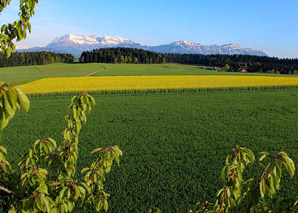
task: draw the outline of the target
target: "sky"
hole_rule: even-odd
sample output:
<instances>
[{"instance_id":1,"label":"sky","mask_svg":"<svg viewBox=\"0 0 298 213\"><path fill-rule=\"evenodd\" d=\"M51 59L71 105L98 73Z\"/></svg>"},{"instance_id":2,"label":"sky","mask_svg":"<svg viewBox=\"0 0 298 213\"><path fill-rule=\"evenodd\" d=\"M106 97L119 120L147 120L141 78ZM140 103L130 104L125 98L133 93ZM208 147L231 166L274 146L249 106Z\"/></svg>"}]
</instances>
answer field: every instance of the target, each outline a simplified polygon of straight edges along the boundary
<instances>
[{"instance_id":1,"label":"sky","mask_svg":"<svg viewBox=\"0 0 298 213\"><path fill-rule=\"evenodd\" d=\"M245 47L265 51L268 55L283 58L298 58L298 0L292 0L83 0L40 0L36 8L36 14L32 18L32 33L23 41L17 43L17 47L21 48L37 46L45 46L57 37L70 33L79 35L118 36L126 38L142 44L151 45L167 44L176 41L184 40L205 45L220 45L232 43ZM0 13L0 25L8 23L18 18L18 0L12 0L10 5Z\"/></svg>"}]
</instances>

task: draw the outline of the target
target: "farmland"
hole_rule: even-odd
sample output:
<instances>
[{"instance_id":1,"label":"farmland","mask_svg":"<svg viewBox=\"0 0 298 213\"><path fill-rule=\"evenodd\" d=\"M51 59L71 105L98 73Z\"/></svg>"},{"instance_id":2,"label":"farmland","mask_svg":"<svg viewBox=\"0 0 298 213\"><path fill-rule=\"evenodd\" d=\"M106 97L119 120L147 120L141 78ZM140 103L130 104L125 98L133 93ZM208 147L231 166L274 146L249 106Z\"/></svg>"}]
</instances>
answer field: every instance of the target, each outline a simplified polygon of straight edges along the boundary
<instances>
[{"instance_id":1,"label":"farmland","mask_svg":"<svg viewBox=\"0 0 298 213\"><path fill-rule=\"evenodd\" d=\"M92 91L97 103L80 135L80 157L78 161L78 171L93 160L89 153L94 148L117 144L124 153L119 169L115 165L107 178L105 189L110 195L110 212L146 212L152 207L158 207L164 212L187 212L198 201L214 201L216 192L223 183L219 177L227 155L235 145L245 146L253 150L256 154L260 151L278 152L282 150L288 153L298 166L297 126L298 122L298 75L273 75L254 73L230 73L214 71L208 67L190 65L168 64L137 65L133 64L83 64L75 63L61 64L5 68L0 69L1 81L10 82L30 94L31 108L28 114L18 113L3 133L1 143L8 148L10 162L15 165L36 139L51 137L58 141L62 139L61 131L65 128L64 119L66 107L75 91ZM298 174L291 181L286 174L281 191L281 195L295 195L298 190Z\"/></svg>"},{"instance_id":2,"label":"farmland","mask_svg":"<svg viewBox=\"0 0 298 213\"><path fill-rule=\"evenodd\" d=\"M105 147L109 145L119 145L124 154L119 168L114 167L111 174L107 177L106 191L111 194L110 207L110 212L147 212L150 207L159 206L163 212L186 212L198 201L213 201L217 189L223 184L219 177L227 154L236 144L250 148L256 152L264 150L272 152L285 151L298 163L297 129L298 121L298 89L287 89L285 90L210 92L136 95L107 95L95 96L97 105L88 117L87 125L81 131L79 169L91 162L90 151L96 147ZM10 161L15 165L23 154L37 138L52 137L58 141L62 139L61 132L64 128L64 115L71 96L66 96L52 97L31 97L31 111L26 115L19 112L2 134L2 142L8 149ZM294 195L298 190L298 175L291 181L286 174L283 182L281 194Z\"/></svg>"},{"instance_id":3,"label":"farmland","mask_svg":"<svg viewBox=\"0 0 298 213\"><path fill-rule=\"evenodd\" d=\"M168 64L131 64L104 64L92 63L88 64L72 63L58 63L56 64L28 66L0 68L0 75L1 81L10 82L14 85L18 85L33 81L44 78L53 77L80 77L89 75L94 76L125 76L148 75L234 75L263 76L272 76L297 77L297 75L280 75L256 73L241 73L221 72L213 71L212 68L192 65Z\"/></svg>"},{"instance_id":4,"label":"farmland","mask_svg":"<svg viewBox=\"0 0 298 213\"><path fill-rule=\"evenodd\" d=\"M18 87L28 94L41 93L39 94L47 93L85 91L98 91L145 90L158 90L156 91L167 89L183 89L198 88L202 89L209 88L225 88L258 87L264 87L269 86L273 87L284 86L298 86L298 78L275 77L261 76L209 76L189 75L185 76L179 75L181 76L116 76L108 77L104 76L98 77L79 77L57 78L49 78L43 79L19 86Z\"/></svg>"}]
</instances>

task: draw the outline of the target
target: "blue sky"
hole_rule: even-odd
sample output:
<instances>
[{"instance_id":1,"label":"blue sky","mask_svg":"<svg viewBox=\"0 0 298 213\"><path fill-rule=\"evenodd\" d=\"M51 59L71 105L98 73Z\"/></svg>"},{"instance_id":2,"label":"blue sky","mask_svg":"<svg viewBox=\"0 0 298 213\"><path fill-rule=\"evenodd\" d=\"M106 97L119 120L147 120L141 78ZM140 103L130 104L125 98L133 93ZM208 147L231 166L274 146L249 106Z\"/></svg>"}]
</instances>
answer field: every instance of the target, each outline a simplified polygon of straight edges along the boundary
<instances>
[{"instance_id":1,"label":"blue sky","mask_svg":"<svg viewBox=\"0 0 298 213\"><path fill-rule=\"evenodd\" d=\"M143 44L154 45L169 43L174 41L183 40L204 44L204 45L234 43L242 46L264 51L272 56L298 58L298 1L294 0L149 0L41 0L36 9L36 14L32 19L32 32L25 41L17 43L18 47L44 46L51 42L54 38L69 33L88 35L111 36L120 36ZM12 0L11 5L3 11L0 17L0 24L6 23L17 18L18 8L18 0Z\"/></svg>"}]
</instances>

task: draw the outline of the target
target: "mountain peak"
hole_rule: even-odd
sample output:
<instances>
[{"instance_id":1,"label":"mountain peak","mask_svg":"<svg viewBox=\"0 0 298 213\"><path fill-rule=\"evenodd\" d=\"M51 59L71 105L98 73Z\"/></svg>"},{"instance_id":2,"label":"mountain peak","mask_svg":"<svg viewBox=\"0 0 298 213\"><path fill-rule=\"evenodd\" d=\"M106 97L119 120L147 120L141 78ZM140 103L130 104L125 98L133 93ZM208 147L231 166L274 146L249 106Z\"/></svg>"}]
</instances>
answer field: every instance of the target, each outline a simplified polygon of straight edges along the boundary
<instances>
[{"instance_id":1,"label":"mountain peak","mask_svg":"<svg viewBox=\"0 0 298 213\"><path fill-rule=\"evenodd\" d=\"M59 37L53 40L51 44L55 43L56 44L61 44L61 45L66 43L70 44L71 43L74 45L101 45L112 46L122 44L134 44L136 43L132 41L121 37L116 36L116 37L107 36L99 37L95 35L90 36L84 35L70 34L66 34L66 35Z\"/></svg>"},{"instance_id":2,"label":"mountain peak","mask_svg":"<svg viewBox=\"0 0 298 213\"><path fill-rule=\"evenodd\" d=\"M81 35L71 34L67 34L61 37L57 37L52 43L56 43L71 42L78 44L85 44L92 45L100 43L97 40L97 36L91 36Z\"/></svg>"},{"instance_id":3,"label":"mountain peak","mask_svg":"<svg viewBox=\"0 0 298 213\"><path fill-rule=\"evenodd\" d=\"M243 48L239 46L240 45L234 44L225 44L220 47L223 47L236 48Z\"/></svg>"},{"instance_id":4,"label":"mountain peak","mask_svg":"<svg viewBox=\"0 0 298 213\"><path fill-rule=\"evenodd\" d=\"M104 45L116 45L125 43L127 44L131 44L135 43L127 39L120 37L116 36L116 37L107 36L103 36L103 37L100 38L99 36L98 40L99 42Z\"/></svg>"},{"instance_id":5,"label":"mountain peak","mask_svg":"<svg viewBox=\"0 0 298 213\"><path fill-rule=\"evenodd\" d=\"M198 45L200 44L196 44L196 43L183 40L179 41L177 41L170 44L176 45L191 46Z\"/></svg>"},{"instance_id":6,"label":"mountain peak","mask_svg":"<svg viewBox=\"0 0 298 213\"><path fill-rule=\"evenodd\" d=\"M257 51L252 49L240 47L240 46L235 44L213 45L207 46L196 43L183 40L177 41L169 44L154 46L147 46L136 43L128 39L117 36L114 37L110 36L104 36L100 37L95 35L87 36L89 35L66 34L66 35L59 37L55 39L48 45L44 49L62 53L69 53L73 54L77 57L79 57L83 51L91 51L95 49L111 47L123 47L143 49L145 50L163 53L195 54L202 54L206 55L211 54L241 54L254 55L267 56L267 54L261 51ZM36 48L31 48L34 49L36 52Z\"/></svg>"}]
</instances>

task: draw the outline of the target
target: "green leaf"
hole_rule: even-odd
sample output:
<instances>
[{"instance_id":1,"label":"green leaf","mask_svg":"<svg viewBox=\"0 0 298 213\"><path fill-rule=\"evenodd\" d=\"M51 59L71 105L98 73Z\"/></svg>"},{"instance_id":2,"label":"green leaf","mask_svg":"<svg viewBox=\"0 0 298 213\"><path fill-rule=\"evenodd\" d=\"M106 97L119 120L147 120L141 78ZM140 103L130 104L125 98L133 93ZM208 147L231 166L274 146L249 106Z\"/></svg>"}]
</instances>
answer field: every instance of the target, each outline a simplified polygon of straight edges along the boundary
<instances>
[{"instance_id":1,"label":"green leaf","mask_svg":"<svg viewBox=\"0 0 298 213\"><path fill-rule=\"evenodd\" d=\"M94 99L90 94L89 98L91 101L93 105L94 107L95 105L96 104Z\"/></svg>"},{"instance_id":2,"label":"green leaf","mask_svg":"<svg viewBox=\"0 0 298 213\"><path fill-rule=\"evenodd\" d=\"M104 210L107 211L108 209L108 203L106 198L104 201Z\"/></svg>"},{"instance_id":3,"label":"green leaf","mask_svg":"<svg viewBox=\"0 0 298 213\"><path fill-rule=\"evenodd\" d=\"M12 106L12 108L16 108L17 102L17 95L15 91L10 87L8 87L8 95L10 102Z\"/></svg>"},{"instance_id":4,"label":"green leaf","mask_svg":"<svg viewBox=\"0 0 298 213\"><path fill-rule=\"evenodd\" d=\"M268 156L266 155L262 155L259 160L261 162Z\"/></svg>"},{"instance_id":5,"label":"green leaf","mask_svg":"<svg viewBox=\"0 0 298 213\"><path fill-rule=\"evenodd\" d=\"M223 187L222 189L220 189L217 193L217 197L218 197L223 193L224 189Z\"/></svg>"},{"instance_id":6,"label":"green leaf","mask_svg":"<svg viewBox=\"0 0 298 213\"><path fill-rule=\"evenodd\" d=\"M65 186L66 187L62 187L64 188L60 191L59 195L60 201L64 196L65 191L69 188Z\"/></svg>"},{"instance_id":7,"label":"green leaf","mask_svg":"<svg viewBox=\"0 0 298 213\"><path fill-rule=\"evenodd\" d=\"M17 88L16 89L17 93L19 102L22 107L23 107L26 112L28 112L30 107L30 102L26 94L21 90Z\"/></svg>"},{"instance_id":8,"label":"green leaf","mask_svg":"<svg viewBox=\"0 0 298 213\"><path fill-rule=\"evenodd\" d=\"M13 51L16 51L16 47L15 44L12 43L10 44Z\"/></svg>"},{"instance_id":9,"label":"green leaf","mask_svg":"<svg viewBox=\"0 0 298 213\"><path fill-rule=\"evenodd\" d=\"M41 169L41 167L38 171L38 173L45 175L49 174L48 173L46 169Z\"/></svg>"},{"instance_id":10,"label":"green leaf","mask_svg":"<svg viewBox=\"0 0 298 213\"><path fill-rule=\"evenodd\" d=\"M48 195L48 188L46 184L45 184L41 186L39 186L36 190L36 191L41 193L44 194Z\"/></svg>"},{"instance_id":11,"label":"green leaf","mask_svg":"<svg viewBox=\"0 0 298 213\"><path fill-rule=\"evenodd\" d=\"M72 105L77 98L77 96L73 96L73 98L71 99L71 103Z\"/></svg>"},{"instance_id":12,"label":"green leaf","mask_svg":"<svg viewBox=\"0 0 298 213\"><path fill-rule=\"evenodd\" d=\"M72 189L68 188L66 194L67 194L67 198L70 199L72 194L71 191L71 190Z\"/></svg>"},{"instance_id":13,"label":"green leaf","mask_svg":"<svg viewBox=\"0 0 298 213\"><path fill-rule=\"evenodd\" d=\"M275 189L279 190L280 186L279 183L280 185L280 177L278 166L275 166L272 173L272 178L274 179L272 179L274 187L275 187Z\"/></svg>"},{"instance_id":14,"label":"green leaf","mask_svg":"<svg viewBox=\"0 0 298 213\"><path fill-rule=\"evenodd\" d=\"M99 211L102 209L103 205L102 200L99 200L96 206L96 210Z\"/></svg>"},{"instance_id":15,"label":"green leaf","mask_svg":"<svg viewBox=\"0 0 298 213\"><path fill-rule=\"evenodd\" d=\"M75 205L74 204L74 203L69 201L67 204L68 205L68 209L71 213Z\"/></svg>"},{"instance_id":16,"label":"green leaf","mask_svg":"<svg viewBox=\"0 0 298 213\"><path fill-rule=\"evenodd\" d=\"M14 116L14 113L13 106L11 106L11 103L10 105L9 100L8 93L5 92L3 95L4 107L5 111L10 117Z\"/></svg>"},{"instance_id":17,"label":"green leaf","mask_svg":"<svg viewBox=\"0 0 298 213\"><path fill-rule=\"evenodd\" d=\"M264 152L260 152L261 155L266 155L270 156L270 153L266 152L262 151Z\"/></svg>"},{"instance_id":18,"label":"green leaf","mask_svg":"<svg viewBox=\"0 0 298 213\"><path fill-rule=\"evenodd\" d=\"M31 23L29 22L27 22L27 26L28 26L29 33L31 33Z\"/></svg>"},{"instance_id":19,"label":"green leaf","mask_svg":"<svg viewBox=\"0 0 298 213\"><path fill-rule=\"evenodd\" d=\"M2 25L1 30L1 32L5 32L7 28L6 25ZM5 33L4 35L3 33L2 35L6 37Z\"/></svg>"},{"instance_id":20,"label":"green leaf","mask_svg":"<svg viewBox=\"0 0 298 213\"><path fill-rule=\"evenodd\" d=\"M6 50L7 57L10 57L11 55L11 47L8 47Z\"/></svg>"},{"instance_id":21,"label":"green leaf","mask_svg":"<svg viewBox=\"0 0 298 213\"><path fill-rule=\"evenodd\" d=\"M293 175L294 177L295 171L295 165L292 159L289 157L288 156L286 153L282 152L280 152L280 153L282 157L281 161L290 175L292 179Z\"/></svg>"},{"instance_id":22,"label":"green leaf","mask_svg":"<svg viewBox=\"0 0 298 213\"><path fill-rule=\"evenodd\" d=\"M49 185L52 186L57 186L62 184L59 182L53 182Z\"/></svg>"},{"instance_id":23,"label":"green leaf","mask_svg":"<svg viewBox=\"0 0 298 213\"><path fill-rule=\"evenodd\" d=\"M75 193L74 200L77 200L80 196L81 192L79 187L76 185L75 188Z\"/></svg>"},{"instance_id":24,"label":"green leaf","mask_svg":"<svg viewBox=\"0 0 298 213\"><path fill-rule=\"evenodd\" d=\"M264 198L266 191L266 184L264 179L262 179L260 183L260 193L262 198Z\"/></svg>"},{"instance_id":25,"label":"green leaf","mask_svg":"<svg viewBox=\"0 0 298 213\"><path fill-rule=\"evenodd\" d=\"M227 164L222 170L221 174L221 178L224 180L227 178L229 170L229 166Z\"/></svg>"},{"instance_id":26,"label":"green leaf","mask_svg":"<svg viewBox=\"0 0 298 213\"><path fill-rule=\"evenodd\" d=\"M65 202L63 202L63 206L65 210L65 212L68 212L69 211L68 206L69 205Z\"/></svg>"},{"instance_id":27,"label":"green leaf","mask_svg":"<svg viewBox=\"0 0 298 213\"><path fill-rule=\"evenodd\" d=\"M1 151L5 154L7 154L7 149L5 147L1 146L0 147L0 151Z\"/></svg>"},{"instance_id":28,"label":"green leaf","mask_svg":"<svg viewBox=\"0 0 298 213\"><path fill-rule=\"evenodd\" d=\"M35 198L35 203L38 209L42 211L44 211L43 204L40 198L38 197Z\"/></svg>"},{"instance_id":29,"label":"green leaf","mask_svg":"<svg viewBox=\"0 0 298 213\"><path fill-rule=\"evenodd\" d=\"M9 121L8 117L7 119L5 114L3 111L2 115L1 126L1 130L2 130L8 125Z\"/></svg>"},{"instance_id":30,"label":"green leaf","mask_svg":"<svg viewBox=\"0 0 298 213\"><path fill-rule=\"evenodd\" d=\"M90 187L88 187L86 183L82 182L80 184L86 189L84 190L88 190L87 191L90 195L91 191Z\"/></svg>"},{"instance_id":31,"label":"green leaf","mask_svg":"<svg viewBox=\"0 0 298 213\"><path fill-rule=\"evenodd\" d=\"M47 212L50 212L50 201L45 197L41 197L41 200L46 208Z\"/></svg>"},{"instance_id":32,"label":"green leaf","mask_svg":"<svg viewBox=\"0 0 298 213\"><path fill-rule=\"evenodd\" d=\"M101 150L102 150L102 148L98 148L93 150L89 153L91 154L95 153Z\"/></svg>"}]
</instances>

